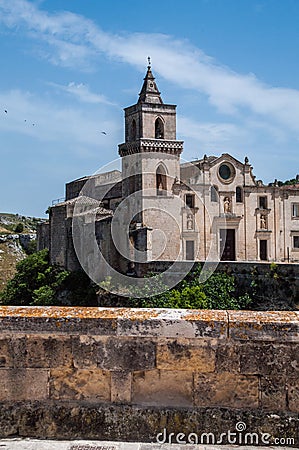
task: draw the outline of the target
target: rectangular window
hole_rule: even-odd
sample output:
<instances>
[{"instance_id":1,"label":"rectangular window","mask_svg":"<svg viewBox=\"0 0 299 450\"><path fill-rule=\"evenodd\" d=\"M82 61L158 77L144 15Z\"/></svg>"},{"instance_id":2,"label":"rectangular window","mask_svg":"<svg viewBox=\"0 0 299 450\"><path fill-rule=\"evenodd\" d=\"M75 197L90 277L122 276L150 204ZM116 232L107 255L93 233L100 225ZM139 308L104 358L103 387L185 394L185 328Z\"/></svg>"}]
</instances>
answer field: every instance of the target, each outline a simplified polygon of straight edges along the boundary
<instances>
[{"instance_id":1,"label":"rectangular window","mask_svg":"<svg viewBox=\"0 0 299 450\"><path fill-rule=\"evenodd\" d=\"M259 208L262 209L267 209L267 197L265 196L260 196L259 199Z\"/></svg>"},{"instance_id":2,"label":"rectangular window","mask_svg":"<svg viewBox=\"0 0 299 450\"><path fill-rule=\"evenodd\" d=\"M195 198L194 194L186 194L185 198L186 206L190 208L194 208L195 206Z\"/></svg>"},{"instance_id":3,"label":"rectangular window","mask_svg":"<svg viewBox=\"0 0 299 450\"><path fill-rule=\"evenodd\" d=\"M186 260L194 260L194 241L192 241L188 240L187 242L186 240Z\"/></svg>"},{"instance_id":4,"label":"rectangular window","mask_svg":"<svg viewBox=\"0 0 299 450\"><path fill-rule=\"evenodd\" d=\"M295 218L299 218L299 203L293 203L292 206L292 217Z\"/></svg>"},{"instance_id":5,"label":"rectangular window","mask_svg":"<svg viewBox=\"0 0 299 450\"><path fill-rule=\"evenodd\" d=\"M293 236L293 248L295 249L299 249L299 235L297 236Z\"/></svg>"}]
</instances>

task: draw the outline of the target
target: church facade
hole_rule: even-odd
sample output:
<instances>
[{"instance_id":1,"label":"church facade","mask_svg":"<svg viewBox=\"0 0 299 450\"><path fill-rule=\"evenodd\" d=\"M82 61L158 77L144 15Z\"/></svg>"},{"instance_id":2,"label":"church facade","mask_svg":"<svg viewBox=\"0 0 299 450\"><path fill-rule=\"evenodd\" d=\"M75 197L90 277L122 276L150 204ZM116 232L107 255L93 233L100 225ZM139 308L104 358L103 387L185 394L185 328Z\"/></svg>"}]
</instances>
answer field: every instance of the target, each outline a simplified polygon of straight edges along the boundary
<instances>
[{"instance_id":1,"label":"church facade","mask_svg":"<svg viewBox=\"0 0 299 450\"><path fill-rule=\"evenodd\" d=\"M119 145L122 169L78 179L66 185L66 199L51 208L48 224L41 225L38 235L38 249L49 247L51 261L73 271L81 266L77 246L85 245L74 241L74 215L84 222L85 230L92 221L91 231L95 234L98 247L103 257L116 267L120 266L124 271L127 262L170 261L250 261L299 262L299 181L291 185L280 185L276 182L266 185L255 177L247 156L241 162L228 153L217 156L204 156L199 160L181 164L180 158L183 148L183 142L176 139L176 106L164 103L149 65L137 103L125 109L125 142Z\"/></svg>"}]
</instances>

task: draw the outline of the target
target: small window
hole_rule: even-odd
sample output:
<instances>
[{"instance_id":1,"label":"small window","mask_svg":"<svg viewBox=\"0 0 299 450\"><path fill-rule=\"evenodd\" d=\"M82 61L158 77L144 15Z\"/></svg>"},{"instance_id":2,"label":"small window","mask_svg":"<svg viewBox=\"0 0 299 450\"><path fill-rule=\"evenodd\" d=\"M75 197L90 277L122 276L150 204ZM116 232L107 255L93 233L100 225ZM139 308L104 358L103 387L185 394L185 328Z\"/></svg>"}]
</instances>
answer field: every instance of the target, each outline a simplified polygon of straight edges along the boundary
<instances>
[{"instance_id":1,"label":"small window","mask_svg":"<svg viewBox=\"0 0 299 450\"><path fill-rule=\"evenodd\" d=\"M186 206L190 208L194 208L195 206L195 198L194 194L186 194L185 198Z\"/></svg>"},{"instance_id":2,"label":"small window","mask_svg":"<svg viewBox=\"0 0 299 450\"><path fill-rule=\"evenodd\" d=\"M242 203L243 201L243 191L241 187L237 186L236 189L236 202L238 203Z\"/></svg>"},{"instance_id":3,"label":"small window","mask_svg":"<svg viewBox=\"0 0 299 450\"><path fill-rule=\"evenodd\" d=\"M216 186L211 186L211 202L218 202L219 197L218 194L218 187Z\"/></svg>"},{"instance_id":4,"label":"small window","mask_svg":"<svg viewBox=\"0 0 299 450\"><path fill-rule=\"evenodd\" d=\"M293 248L295 249L299 249L299 235L297 236L293 236Z\"/></svg>"},{"instance_id":5,"label":"small window","mask_svg":"<svg viewBox=\"0 0 299 450\"><path fill-rule=\"evenodd\" d=\"M159 118L157 118L155 122L155 139L164 139L164 125L161 119Z\"/></svg>"},{"instance_id":6,"label":"small window","mask_svg":"<svg viewBox=\"0 0 299 450\"><path fill-rule=\"evenodd\" d=\"M292 217L295 218L299 218L299 203L296 203L292 204Z\"/></svg>"},{"instance_id":7,"label":"small window","mask_svg":"<svg viewBox=\"0 0 299 450\"><path fill-rule=\"evenodd\" d=\"M188 240L187 242L186 240L186 260L194 260L194 241L192 241Z\"/></svg>"},{"instance_id":8,"label":"small window","mask_svg":"<svg viewBox=\"0 0 299 450\"><path fill-rule=\"evenodd\" d=\"M260 196L259 199L259 208L262 209L267 209L267 197L265 196Z\"/></svg>"},{"instance_id":9,"label":"small window","mask_svg":"<svg viewBox=\"0 0 299 450\"><path fill-rule=\"evenodd\" d=\"M134 141L136 140L136 122L134 118L131 125L131 140Z\"/></svg>"}]
</instances>

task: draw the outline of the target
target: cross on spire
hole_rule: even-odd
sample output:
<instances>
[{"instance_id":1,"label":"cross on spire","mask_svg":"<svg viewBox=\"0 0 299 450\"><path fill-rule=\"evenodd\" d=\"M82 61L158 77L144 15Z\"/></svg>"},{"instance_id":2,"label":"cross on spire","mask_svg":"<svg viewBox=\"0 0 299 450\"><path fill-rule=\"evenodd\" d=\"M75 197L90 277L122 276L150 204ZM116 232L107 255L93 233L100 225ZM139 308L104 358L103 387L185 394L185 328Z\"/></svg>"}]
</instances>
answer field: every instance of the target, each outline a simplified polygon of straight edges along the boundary
<instances>
[{"instance_id":1,"label":"cross on spire","mask_svg":"<svg viewBox=\"0 0 299 450\"><path fill-rule=\"evenodd\" d=\"M148 62L147 71L141 91L139 95L139 98L138 103L148 103L163 104L162 97L161 99L160 93L157 86L155 82L155 79L152 73L151 68L151 59L149 55L148 58Z\"/></svg>"}]
</instances>

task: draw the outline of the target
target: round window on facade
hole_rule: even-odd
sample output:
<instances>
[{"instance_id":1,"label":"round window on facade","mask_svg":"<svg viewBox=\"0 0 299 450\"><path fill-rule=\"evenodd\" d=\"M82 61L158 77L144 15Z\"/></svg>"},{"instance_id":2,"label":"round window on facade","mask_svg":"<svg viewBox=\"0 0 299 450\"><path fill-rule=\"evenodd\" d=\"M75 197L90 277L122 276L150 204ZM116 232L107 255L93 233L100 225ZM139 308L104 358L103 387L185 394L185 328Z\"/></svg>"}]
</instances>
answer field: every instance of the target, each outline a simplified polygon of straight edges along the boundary
<instances>
[{"instance_id":1,"label":"round window on facade","mask_svg":"<svg viewBox=\"0 0 299 450\"><path fill-rule=\"evenodd\" d=\"M235 175L235 171L232 165L228 163L224 163L220 165L218 173L221 180L225 183L230 183L233 179Z\"/></svg>"}]
</instances>

